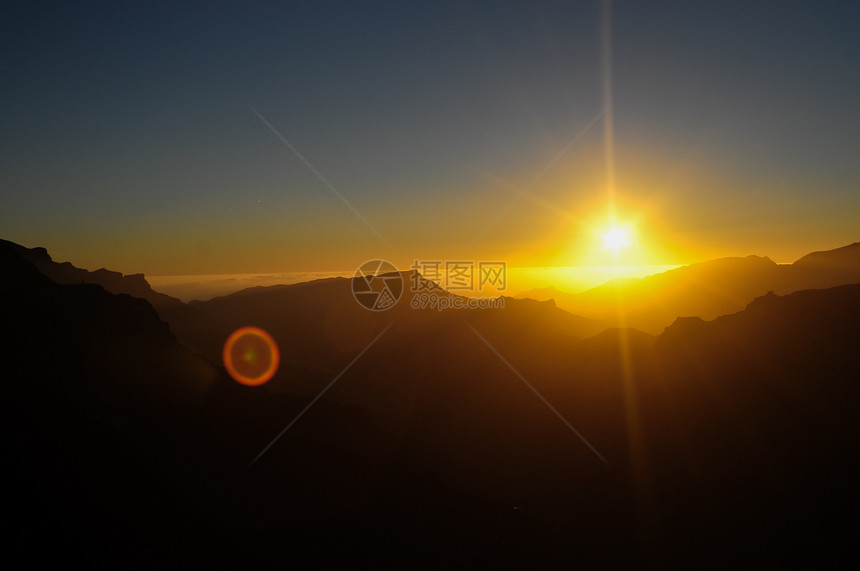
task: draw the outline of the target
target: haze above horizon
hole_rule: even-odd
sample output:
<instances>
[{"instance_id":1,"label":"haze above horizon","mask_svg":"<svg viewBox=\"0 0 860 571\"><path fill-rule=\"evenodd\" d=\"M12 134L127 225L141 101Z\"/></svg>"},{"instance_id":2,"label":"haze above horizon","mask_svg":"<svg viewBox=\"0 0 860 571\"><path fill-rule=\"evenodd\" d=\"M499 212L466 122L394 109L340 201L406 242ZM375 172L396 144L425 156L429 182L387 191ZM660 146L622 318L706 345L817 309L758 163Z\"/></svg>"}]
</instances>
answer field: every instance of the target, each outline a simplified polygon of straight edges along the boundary
<instances>
[{"instance_id":1,"label":"haze above horizon","mask_svg":"<svg viewBox=\"0 0 860 571\"><path fill-rule=\"evenodd\" d=\"M489 290L482 292L471 289L458 291L462 296L483 296L489 294L512 296L534 289L552 287L567 293L577 293L602 284L611 279L623 277L644 277L679 267L674 265L657 265L653 266L591 267L566 267L508 268L506 273L507 285L503 291ZM345 270L328 272L307 272L223 274L159 275L146 276L147 280L155 290L178 298L186 302L193 300L203 300L236 292L249 287L295 284L320 279L339 277L352 278L356 270Z\"/></svg>"}]
</instances>

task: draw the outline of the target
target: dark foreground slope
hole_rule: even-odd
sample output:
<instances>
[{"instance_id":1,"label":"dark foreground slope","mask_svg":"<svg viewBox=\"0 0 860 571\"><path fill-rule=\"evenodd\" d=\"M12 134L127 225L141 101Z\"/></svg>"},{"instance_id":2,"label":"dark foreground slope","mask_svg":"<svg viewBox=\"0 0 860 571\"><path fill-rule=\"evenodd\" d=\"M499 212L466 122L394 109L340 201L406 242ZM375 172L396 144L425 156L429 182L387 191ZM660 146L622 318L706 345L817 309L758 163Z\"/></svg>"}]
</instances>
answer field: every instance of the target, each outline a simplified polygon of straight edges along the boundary
<instances>
[{"instance_id":1,"label":"dark foreground slope","mask_svg":"<svg viewBox=\"0 0 860 571\"><path fill-rule=\"evenodd\" d=\"M178 299L154 290L146 280L143 274L126 275L103 268L93 271L77 267L69 262L55 262L44 247L28 248L10 241L0 239L0 250L13 254L32 264L40 273L56 284L65 285L91 284L101 286L105 291L116 294L125 294L148 301L156 311L161 319L169 323L173 333L177 335L184 344L197 352L201 352L201 346L216 344L222 341L218 324L213 322L189 305Z\"/></svg>"},{"instance_id":2,"label":"dark foreground slope","mask_svg":"<svg viewBox=\"0 0 860 571\"><path fill-rule=\"evenodd\" d=\"M241 388L214 366L180 346L146 301L109 294L96 286L53 284L13 252L3 257L3 322L19 334L2 351L10 373L4 387L4 470L13 476L13 545L40 559L58 555L128 567L215 565L378 568L673 567L775 566L801 561L819 563L852 553L843 536L856 507L857 359L860 286L760 298L740 313L709 322L682 319L658 338L621 328L581 341L552 305L523 302L507 310L424 312L404 307L354 322L324 308L342 303L330 282L311 283L294 306L242 301L240 315L253 325L271 313L308 319L307 341L297 332L280 341L289 360L303 358L318 369L318 378L304 379L299 365L275 387ZM337 376L338 381L253 464L254 458ZM316 391L290 391L290 381ZM368 341L382 335L350 366Z\"/></svg>"},{"instance_id":3,"label":"dark foreground slope","mask_svg":"<svg viewBox=\"0 0 860 571\"><path fill-rule=\"evenodd\" d=\"M708 553L718 542L741 553L755 553L761 565L838 562L840 557L856 560L847 531L856 509L860 435L857 408L860 403L860 284L821 290L805 290L782 297L771 294L756 299L744 311L708 322L695 319L679 320L657 339L656 353L663 370L659 387L643 403L656 496L665 528L675 544L683 545L690 556Z\"/></svg>"},{"instance_id":4,"label":"dark foreground slope","mask_svg":"<svg viewBox=\"0 0 860 571\"><path fill-rule=\"evenodd\" d=\"M12 543L43 560L58 555L79 561L94 552L97 562L137 567L208 562L311 566L345 565L397 567L471 565L478 561L552 561L559 557L592 558L602 544L633 545L628 522L632 513L623 479L613 475L528 393L457 316L458 331L448 321L437 323L443 330L424 331L405 320L343 378L344 386L376 396L377 404L363 409L324 398L254 466L250 462L307 403L307 399L241 387L179 345L145 300L110 294L98 286L52 284L17 254L6 251L0 261L6 278L1 296L4 322L18 334L2 353L13 382L6 383L4 457L16 498L6 516L16 525ZM570 517L583 510L595 516L599 507L601 518Z\"/></svg>"},{"instance_id":5,"label":"dark foreground slope","mask_svg":"<svg viewBox=\"0 0 860 571\"><path fill-rule=\"evenodd\" d=\"M169 553L167 538L197 527L191 514L163 476L176 469L171 426L183 420L178 410L191 408L210 388L218 374L211 365L179 345L145 300L109 294L97 285L58 285L50 281L16 253L4 248L0 252L3 279L0 283L0 313L4 327L2 408L4 481L8 495L4 505L7 541L31 561L54 557L105 564L121 561L151 561Z\"/></svg>"}]
</instances>

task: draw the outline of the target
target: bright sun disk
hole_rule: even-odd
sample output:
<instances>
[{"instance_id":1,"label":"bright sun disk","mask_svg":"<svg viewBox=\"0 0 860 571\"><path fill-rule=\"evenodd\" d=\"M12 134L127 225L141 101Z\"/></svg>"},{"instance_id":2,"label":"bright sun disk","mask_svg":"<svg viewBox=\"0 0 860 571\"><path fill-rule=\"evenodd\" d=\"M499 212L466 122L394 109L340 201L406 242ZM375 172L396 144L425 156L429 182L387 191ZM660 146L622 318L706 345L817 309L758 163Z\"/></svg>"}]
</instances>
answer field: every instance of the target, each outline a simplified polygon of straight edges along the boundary
<instances>
[{"instance_id":1,"label":"bright sun disk","mask_svg":"<svg viewBox=\"0 0 860 571\"><path fill-rule=\"evenodd\" d=\"M617 252L624 248L630 246L631 242L630 234L626 229L618 227L613 227L603 233L603 238L604 246L608 249Z\"/></svg>"}]
</instances>

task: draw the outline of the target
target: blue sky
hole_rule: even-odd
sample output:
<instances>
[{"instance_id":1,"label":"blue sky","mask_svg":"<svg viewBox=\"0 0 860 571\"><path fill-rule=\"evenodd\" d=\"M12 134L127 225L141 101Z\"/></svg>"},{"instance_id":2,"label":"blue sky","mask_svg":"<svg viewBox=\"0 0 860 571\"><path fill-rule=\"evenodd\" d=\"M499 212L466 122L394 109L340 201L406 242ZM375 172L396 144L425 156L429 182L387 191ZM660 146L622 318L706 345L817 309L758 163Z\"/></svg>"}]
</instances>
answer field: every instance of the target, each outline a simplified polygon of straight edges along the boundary
<instances>
[{"instance_id":1,"label":"blue sky","mask_svg":"<svg viewBox=\"0 0 860 571\"><path fill-rule=\"evenodd\" d=\"M9 2L0 9L4 105L0 109L1 236L32 246L45 245L57 258L81 265L151 273L204 273L339 270L379 256L407 266L413 258L507 259L512 265L564 265L586 259L588 229L606 197L606 128L601 119L473 245L473 239L579 132L606 109L601 2L277 3L67 3ZM764 254L786 262L812 249L834 247L858 240L860 205L860 50L856 2L615 2L611 6L611 108L616 189L622 215L640 220L650 254L642 263L684 263L718 255ZM384 245L250 110L256 108L390 243Z\"/></svg>"}]
</instances>

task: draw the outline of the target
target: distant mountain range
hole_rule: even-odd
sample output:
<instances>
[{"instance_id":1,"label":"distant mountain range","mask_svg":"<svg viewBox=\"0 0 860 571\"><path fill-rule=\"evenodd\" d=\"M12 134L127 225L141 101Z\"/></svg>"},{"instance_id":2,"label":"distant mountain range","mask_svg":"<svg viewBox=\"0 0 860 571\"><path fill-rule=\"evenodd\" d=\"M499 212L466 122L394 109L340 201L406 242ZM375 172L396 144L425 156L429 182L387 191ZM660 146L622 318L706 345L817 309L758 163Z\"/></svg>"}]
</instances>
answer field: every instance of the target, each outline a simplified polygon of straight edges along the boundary
<instances>
[{"instance_id":1,"label":"distant mountain range","mask_svg":"<svg viewBox=\"0 0 860 571\"><path fill-rule=\"evenodd\" d=\"M696 316L707 319L738 311L753 299L772 291L778 295L806 289L825 288L860 282L860 242L836 249L808 254L790 265L778 265L766 257L724 258L685 266L643 278L625 278L614 280L581 293L565 293L551 287L523 292L516 297L542 300L553 299L559 307L575 314L602 321L608 326L632 327L655 334L659 333L679 316Z\"/></svg>"},{"instance_id":2,"label":"distant mountain range","mask_svg":"<svg viewBox=\"0 0 860 571\"><path fill-rule=\"evenodd\" d=\"M605 328L542 301L507 299L503 310L411 310L408 297L388 312L367 312L352 299L349 279L335 279L252 290L189 305L159 298L159 314L147 300L84 282L100 272L76 274L77 283L57 284L30 257L33 251L0 242L0 316L11 337L0 352L4 364L3 439L10 544L38 562L45 547L104 566L139 567L209 565L411 568L534 567L678 567L848 565L857 559L849 530L856 507L860 359L860 284L751 298L737 311L713 320L681 317L657 336L626 328ZM282 369L270 383L252 389L231 381L220 366L220 346L235 326L266 327L282 349ZM252 466L250 462L304 410L304 414ZM711 267L712 284L728 284L713 267L734 267L721 260ZM822 252L800 265L824 263L835 254ZM113 277L107 286L130 288L125 277ZM761 258L749 264L775 265Z\"/></svg>"},{"instance_id":3,"label":"distant mountain range","mask_svg":"<svg viewBox=\"0 0 860 571\"><path fill-rule=\"evenodd\" d=\"M724 258L693 264L642 278L619 278L581 293L566 293L550 287L527 291L506 299L509 306L519 307L525 298L549 303L573 315L569 317L553 312L567 323L559 326L576 337L585 338L611 327L631 327L656 335L679 317L693 316L708 319L740 310L753 299L769 292L784 294L805 289L821 289L860 282L860 242L839 248L807 254L792 264L777 264L766 257L755 256ZM90 283L100 285L111 293L124 293L148 300L187 345L217 360L220 350L215 347L225 329L238 327L244 306L256 304L251 299L270 299L274 308L282 303L311 312L333 299L337 299L338 307L356 319L356 309L347 278L331 278L296 284L249 288L207 301L186 304L178 299L153 290L142 274L125 275L105 269L90 271L78 268L67 262L55 263L44 248L28 248L0 239L0 245L17 252L53 281L62 284ZM402 272L404 283L424 278L411 272ZM407 291L399 310L408 306L412 294ZM308 323L293 316L293 327L300 328ZM208 343L201 340L213 329L220 329L218 335L209 335ZM275 320L278 327L290 327L282 321ZM549 306L533 306L552 312Z\"/></svg>"}]
</instances>

